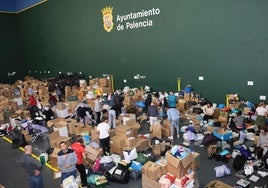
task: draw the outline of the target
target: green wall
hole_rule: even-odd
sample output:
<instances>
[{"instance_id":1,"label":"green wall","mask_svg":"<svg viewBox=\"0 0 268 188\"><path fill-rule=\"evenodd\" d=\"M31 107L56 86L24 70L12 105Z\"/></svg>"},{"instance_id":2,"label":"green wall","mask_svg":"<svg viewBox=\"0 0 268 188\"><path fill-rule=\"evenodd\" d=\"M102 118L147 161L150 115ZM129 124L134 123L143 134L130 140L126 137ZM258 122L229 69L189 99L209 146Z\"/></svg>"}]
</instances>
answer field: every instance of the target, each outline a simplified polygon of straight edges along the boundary
<instances>
[{"instance_id":1,"label":"green wall","mask_svg":"<svg viewBox=\"0 0 268 188\"><path fill-rule=\"evenodd\" d=\"M77 1L69 0L51 0L18 15L22 52L25 56L24 60L27 64L26 69L31 71L32 75L36 77L53 77L60 71L64 73L69 72L78 72L95 77L99 77L104 73L113 74L116 88L122 88L127 85L131 87L150 86L155 90L177 90L176 77L182 78L181 87L184 88L188 84L192 85L195 91L199 92L213 102L225 102L225 93L237 93L248 101L259 102L259 95L267 95L268 89L265 85L267 81L268 59L268 26L267 22L268 14L268 0L262 0L255 1L249 0L204 0L200 1L190 0L172 0L168 1L156 0L138 0L134 1L112 0L108 1L102 0L95 1L81 0ZM117 30L117 16L159 7L160 14L143 18L131 20L136 22L146 20L152 20L154 26L134 29ZM114 28L109 33L104 30L101 10L107 6L113 7L113 18ZM144 80L134 80L133 76L137 74L146 75ZM254 86L247 86L247 81L254 81ZM204 76L203 82L198 80L198 76ZM127 84L124 84L123 79L127 79ZM50 74L45 72L50 70Z\"/></svg>"},{"instance_id":2,"label":"green wall","mask_svg":"<svg viewBox=\"0 0 268 188\"><path fill-rule=\"evenodd\" d=\"M14 83L18 78L21 79L25 75L23 58L21 52L20 48L19 29L18 25L17 16L14 14L0 14L0 24L1 22L0 33L1 37L0 44L0 60L1 64L0 77L0 83ZM14 76L8 76L8 73L12 73L15 72Z\"/></svg>"}]
</instances>

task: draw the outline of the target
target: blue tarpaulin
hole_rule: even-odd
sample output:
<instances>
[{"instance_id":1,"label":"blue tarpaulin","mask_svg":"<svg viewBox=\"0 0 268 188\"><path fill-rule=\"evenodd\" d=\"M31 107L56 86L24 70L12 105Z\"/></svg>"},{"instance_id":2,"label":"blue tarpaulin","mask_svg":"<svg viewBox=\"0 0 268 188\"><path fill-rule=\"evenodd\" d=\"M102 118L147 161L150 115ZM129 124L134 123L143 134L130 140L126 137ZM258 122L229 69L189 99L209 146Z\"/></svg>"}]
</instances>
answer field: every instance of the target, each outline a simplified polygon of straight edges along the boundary
<instances>
[{"instance_id":1,"label":"blue tarpaulin","mask_svg":"<svg viewBox=\"0 0 268 188\"><path fill-rule=\"evenodd\" d=\"M13 13L18 13L22 11L30 8L39 4L48 1L46 0L0 0L0 12Z\"/></svg>"}]
</instances>

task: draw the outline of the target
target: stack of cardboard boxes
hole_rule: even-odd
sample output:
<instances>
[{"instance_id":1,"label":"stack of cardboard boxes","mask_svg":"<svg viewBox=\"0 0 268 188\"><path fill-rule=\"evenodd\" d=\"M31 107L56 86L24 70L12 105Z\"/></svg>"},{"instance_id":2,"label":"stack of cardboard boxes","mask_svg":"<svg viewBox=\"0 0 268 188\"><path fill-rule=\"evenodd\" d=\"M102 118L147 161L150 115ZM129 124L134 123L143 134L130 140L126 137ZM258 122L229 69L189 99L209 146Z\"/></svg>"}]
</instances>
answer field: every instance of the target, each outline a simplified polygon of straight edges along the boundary
<instances>
[{"instance_id":1,"label":"stack of cardboard boxes","mask_svg":"<svg viewBox=\"0 0 268 188\"><path fill-rule=\"evenodd\" d=\"M147 188L160 188L161 186L159 182L160 178L166 175L167 174L172 174L176 179L175 183L176 182L180 182L182 178L186 176L186 175L190 177L190 176L194 179L191 181L194 181L195 175L194 175L196 171L199 168L200 164L200 158L199 153L196 152L190 153L184 158L179 158L175 157L168 151L166 154L165 159L161 159L155 162L150 161L145 164L142 168L142 187ZM191 175L188 173L191 172Z\"/></svg>"}]
</instances>

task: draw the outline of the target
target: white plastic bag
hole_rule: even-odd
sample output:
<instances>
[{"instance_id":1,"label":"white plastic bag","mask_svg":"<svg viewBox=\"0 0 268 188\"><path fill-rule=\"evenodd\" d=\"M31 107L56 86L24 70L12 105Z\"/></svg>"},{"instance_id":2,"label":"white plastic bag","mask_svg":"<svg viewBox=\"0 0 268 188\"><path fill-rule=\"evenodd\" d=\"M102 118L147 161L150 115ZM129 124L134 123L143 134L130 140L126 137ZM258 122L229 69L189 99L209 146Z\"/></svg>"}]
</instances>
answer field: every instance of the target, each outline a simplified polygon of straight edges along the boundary
<instances>
[{"instance_id":1,"label":"white plastic bag","mask_svg":"<svg viewBox=\"0 0 268 188\"><path fill-rule=\"evenodd\" d=\"M137 158L137 153L136 148L132 148L134 149L128 151L126 150L123 151L124 158L127 162L131 162L129 161L133 160Z\"/></svg>"},{"instance_id":2,"label":"white plastic bag","mask_svg":"<svg viewBox=\"0 0 268 188\"><path fill-rule=\"evenodd\" d=\"M79 188L79 186L75 179L73 175L71 176L70 176L64 179L62 184L63 186L63 188Z\"/></svg>"}]
</instances>

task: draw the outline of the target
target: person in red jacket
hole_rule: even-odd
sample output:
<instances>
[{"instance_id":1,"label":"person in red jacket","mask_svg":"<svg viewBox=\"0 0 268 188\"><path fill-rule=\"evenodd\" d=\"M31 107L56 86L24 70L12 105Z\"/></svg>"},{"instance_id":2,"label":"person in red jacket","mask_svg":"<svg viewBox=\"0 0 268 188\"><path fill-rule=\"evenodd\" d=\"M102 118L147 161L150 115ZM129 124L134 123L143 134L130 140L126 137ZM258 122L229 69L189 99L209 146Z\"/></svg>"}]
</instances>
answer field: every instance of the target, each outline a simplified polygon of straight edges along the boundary
<instances>
[{"instance_id":1,"label":"person in red jacket","mask_svg":"<svg viewBox=\"0 0 268 188\"><path fill-rule=\"evenodd\" d=\"M29 100L29 106L32 107L37 106L37 102L34 96L35 95L30 95Z\"/></svg>"},{"instance_id":2,"label":"person in red jacket","mask_svg":"<svg viewBox=\"0 0 268 188\"><path fill-rule=\"evenodd\" d=\"M76 138L75 142L71 146L74 151L76 155L78 160L76 164L76 167L80 174L81 179L82 183L82 187L88 187L87 181L87 177L85 167L83 163L83 161L86 157L85 150L84 142L83 141L83 137L80 135L79 134Z\"/></svg>"}]
</instances>

